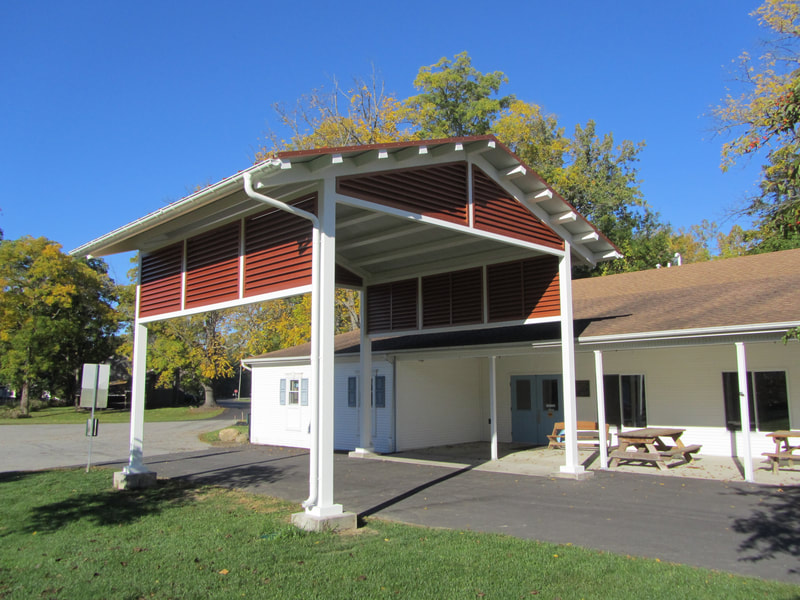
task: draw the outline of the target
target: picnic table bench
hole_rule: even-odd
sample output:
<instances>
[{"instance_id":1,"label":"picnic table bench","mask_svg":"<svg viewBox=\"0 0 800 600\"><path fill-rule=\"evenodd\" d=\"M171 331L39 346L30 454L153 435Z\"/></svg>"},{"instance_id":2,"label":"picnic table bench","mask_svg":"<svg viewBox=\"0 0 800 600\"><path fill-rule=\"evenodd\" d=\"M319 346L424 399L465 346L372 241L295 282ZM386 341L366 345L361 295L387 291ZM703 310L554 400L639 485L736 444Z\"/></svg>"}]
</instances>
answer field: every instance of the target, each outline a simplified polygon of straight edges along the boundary
<instances>
[{"instance_id":1,"label":"picnic table bench","mask_svg":"<svg viewBox=\"0 0 800 600\"><path fill-rule=\"evenodd\" d=\"M579 447L599 447L600 441L600 433L598 423L590 421L577 421L577 438ZM565 422L556 422L551 434L547 435L548 440L548 448L565 448ZM611 441L608 423L605 427L606 447Z\"/></svg>"},{"instance_id":2,"label":"picnic table bench","mask_svg":"<svg viewBox=\"0 0 800 600\"><path fill-rule=\"evenodd\" d=\"M800 438L800 431L786 430L780 430L769 434L768 437L772 437L775 444L775 451L761 453L765 456L770 459L773 473L777 474L779 470L779 465L781 460L786 460L790 467L794 467L793 460L800 460L800 454L794 453L800 449L800 445L791 445L792 438Z\"/></svg>"},{"instance_id":3,"label":"picnic table bench","mask_svg":"<svg viewBox=\"0 0 800 600\"><path fill-rule=\"evenodd\" d=\"M694 460L692 454L697 452L701 449L702 445L684 445L680 438L685 430L669 428L642 428L618 433L618 444L609 455L609 467L614 468L622 461L639 461L647 463L653 463L661 470L668 470L667 462L679 457L685 463L690 463ZM661 438L671 438L675 445L669 445ZM631 446L634 450L628 450Z\"/></svg>"}]
</instances>

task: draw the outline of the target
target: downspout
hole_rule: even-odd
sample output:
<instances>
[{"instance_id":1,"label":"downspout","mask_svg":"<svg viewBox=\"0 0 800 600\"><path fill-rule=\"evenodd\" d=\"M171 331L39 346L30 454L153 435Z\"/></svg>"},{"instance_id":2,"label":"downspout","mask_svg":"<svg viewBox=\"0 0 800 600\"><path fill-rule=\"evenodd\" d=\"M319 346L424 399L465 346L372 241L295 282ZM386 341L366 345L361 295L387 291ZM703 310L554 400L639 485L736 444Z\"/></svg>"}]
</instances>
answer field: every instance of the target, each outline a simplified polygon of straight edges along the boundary
<instances>
[{"instance_id":1,"label":"downspout","mask_svg":"<svg viewBox=\"0 0 800 600\"><path fill-rule=\"evenodd\" d=\"M318 475L319 419L319 350L320 346L318 329L319 325L319 298L320 280L319 257L320 225L317 216L311 213L256 192L252 185L252 176L248 171L243 174L244 191L250 198L310 221L313 225L312 240L312 280L311 303L311 354L310 359L312 376L311 387L311 428L309 480L309 497L301 504L304 508L309 509L317 504L319 483Z\"/></svg>"}]
</instances>

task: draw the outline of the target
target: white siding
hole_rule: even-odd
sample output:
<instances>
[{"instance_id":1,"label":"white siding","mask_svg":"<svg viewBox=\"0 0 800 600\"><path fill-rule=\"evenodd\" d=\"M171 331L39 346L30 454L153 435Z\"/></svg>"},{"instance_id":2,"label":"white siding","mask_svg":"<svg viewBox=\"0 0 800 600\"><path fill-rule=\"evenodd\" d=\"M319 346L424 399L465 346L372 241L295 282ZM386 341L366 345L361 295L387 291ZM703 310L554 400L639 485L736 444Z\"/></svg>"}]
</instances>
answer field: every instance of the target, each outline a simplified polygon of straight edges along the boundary
<instances>
[{"instance_id":1,"label":"white siding","mask_svg":"<svg viewBox=\"0 0 800 600\"><path fill-rule=\"evenodd\" d=\"M485 359L427 359L423 361L414 360L398 361L396 365L397 421L397 451L429 446L478 441L485 437L485 429L482 425L483 414L481 400L486 397L481 384L482 363Z\"/></svg>"},{"instance_id":2,"label":"white siding","mask_svg":"<svg viewBox=\"0 0 800 600\"><path fill-rule=\"evenodd\" d=\"M280 380L290 378L310 378L310 367L306 365L299 366L275 366L271 367L257 366L253 368L251 408L251 443L306 448L310 446L309 428L311 415L309 406L292 406L280 404Z\"/></svg>"}]
</instances>

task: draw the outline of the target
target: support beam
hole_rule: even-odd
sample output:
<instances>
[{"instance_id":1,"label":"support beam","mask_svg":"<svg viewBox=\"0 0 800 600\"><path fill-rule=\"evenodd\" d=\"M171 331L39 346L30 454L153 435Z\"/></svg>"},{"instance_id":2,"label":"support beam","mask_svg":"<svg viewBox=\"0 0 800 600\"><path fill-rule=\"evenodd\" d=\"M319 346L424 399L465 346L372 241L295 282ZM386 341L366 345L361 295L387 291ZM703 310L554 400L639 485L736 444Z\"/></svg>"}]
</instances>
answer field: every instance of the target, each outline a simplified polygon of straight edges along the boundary
<instances>
[{"instance_id":1,"label":"support beam","mask_svg":"<svg viewBox=\"0 0 800 600\"><path fill-rule=\"evenodd\" d=\"M742 431L741 436L742 446L740 454L740 460L742 461L745 473L745 481L750 482L754 482L754 475L751 446L750 417L750 409L747 366L746 355L746 350L744 342L736 342L739 393L740 401L740 412Z\"/></svg>"},{"instance_id":2,"label":"support beam","mask_svg":"<svg viewBox=\"0 0 800 600\"><path fill-rule=\"evenodd\" d=\"M146 376L146 354L148 331L146 327L137 322L134 326L134 341L132 367L132 388L129 455L129 464L122 470L127 474L148 472L149 470L144 463L144 419Z\"/></svg>"},{"instance_id":3,"label":"support beam","mask_svg":"<svg viewBox=\"0 0 800 600\"><path fill-rule=\"evenodd\" d=\"M319 203L320 245L319 265L320 273L319 302L319 386L318 461L318 496L316 504L307 508L305 512L316 518L326 518L342 514L342 506L333 502L334 464L333 457L334 439L334 367L335 307L335 196L334 180L327 179Z\"/></svg>"},{"instance_id":4,"label":"support beam","mask_svg":"<svg viewBox=\"0 0 800 600\"><path fill-rule=\"evenodd\" d=\"M561 321L562 376L563 384L563 396L565 427L565 440L566 460L565 465L561 466L560 473L581 477L585 471L583 465L579 463L577 432L577 407L575 387L575 358L571 266L571 250L570 243L565 240L565 253L559 262L559 274Z\"/></svg>"},{"instance_id":5,"label":"support beam","mask_svg":"<svg viewBox=\"0 0 800 600\"><path fill-rule=\"evenodd\" d=\"M371 340L367 334L366 321L367 308L366 303L366 294L362 290L360 312L361 323L360 346L360 407L359 411L360 419L360 446L354 451L358 454L368 454L374 451L372 436L373 391L372 376L372 353Z\"/></svg>"},{"instance_id":6,"label":"support beam","mask_svg":"<svg viewBox=\"0 0 800 600\"><path fill-rule=\"evenodd\" d=\"M597 400L597 415L599 439L600 440L599 447L600 468L604 470L608 469L608 450L605 437L606 423L604 384L604 372L602 351L594 350L595 362L595 376Z\"/></svg>"},{"instance_id":7,"label":"support beam","mask_svg":"<svg viewBox=\"0 0 800 600\"><path fill-rule=\"evenodd\" d=\"M489 373L490 401L491 446L491 460L498 460L499 456L498 449L497 420L497 396L496 373L496 356L490 356Z\"/></svg>"}]
</instances>

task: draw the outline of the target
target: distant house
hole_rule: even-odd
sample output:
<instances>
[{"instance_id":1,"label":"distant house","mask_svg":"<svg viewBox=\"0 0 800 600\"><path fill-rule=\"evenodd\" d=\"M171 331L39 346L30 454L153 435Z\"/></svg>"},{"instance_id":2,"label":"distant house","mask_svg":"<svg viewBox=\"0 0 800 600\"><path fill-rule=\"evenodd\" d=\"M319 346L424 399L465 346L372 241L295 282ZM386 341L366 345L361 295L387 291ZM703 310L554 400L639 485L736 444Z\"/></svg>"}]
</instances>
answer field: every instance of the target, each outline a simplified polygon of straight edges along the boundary
<instances>
[{"instance_id":1,"label":"distant house","mask_svg":"<svg viewBox=\"0 0 800 600\"><path fill-rule=\"evenodd\" d=\"M741 456L741 435L736 342L745 344L751 408L751 454L755 457L775 446L765 433L800 426L800 344L781 340L788 328L800 324L800 250L787 251L573 281L578 420L597 420L597 352L602 358L606 418L613 430L645 426L685 427L684 441L701 444L703 455ZM364 403L360 396L359 331L336 338L335 385L335 448L349 451L359 446L360 410L372 410L372 442L377 452L394 452L420 447L491 440L490 361L495 362L496 430L499 441L544 444L556 421L562 421L560 332L556 322L372 338L372 401ZM304 384L309 377L309 344L248 359L253 371L252 404L252 442L308 447L310 415Z\"/></svg>"}]
</instances>

